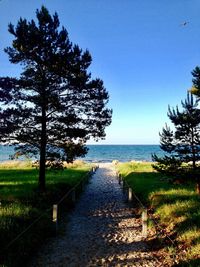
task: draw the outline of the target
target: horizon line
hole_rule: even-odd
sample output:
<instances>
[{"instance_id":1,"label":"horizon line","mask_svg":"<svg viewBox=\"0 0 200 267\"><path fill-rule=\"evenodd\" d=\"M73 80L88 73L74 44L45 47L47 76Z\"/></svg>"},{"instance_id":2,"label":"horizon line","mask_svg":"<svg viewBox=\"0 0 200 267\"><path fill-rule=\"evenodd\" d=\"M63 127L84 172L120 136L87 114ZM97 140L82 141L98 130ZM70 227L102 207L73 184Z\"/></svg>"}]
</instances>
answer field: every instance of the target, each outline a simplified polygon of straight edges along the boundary
<instances>
[{"instance_id":1,"label":"horizon line","mask_svg":"<svg viewBox=\"0 0 200 267\"><path fill-rule=\"evenodd\" d=\"M92 144L85 144L88 145L161 145L159 144L97 144L99 143L95 144L96 143Z\"/></svg>"}]
</instances>

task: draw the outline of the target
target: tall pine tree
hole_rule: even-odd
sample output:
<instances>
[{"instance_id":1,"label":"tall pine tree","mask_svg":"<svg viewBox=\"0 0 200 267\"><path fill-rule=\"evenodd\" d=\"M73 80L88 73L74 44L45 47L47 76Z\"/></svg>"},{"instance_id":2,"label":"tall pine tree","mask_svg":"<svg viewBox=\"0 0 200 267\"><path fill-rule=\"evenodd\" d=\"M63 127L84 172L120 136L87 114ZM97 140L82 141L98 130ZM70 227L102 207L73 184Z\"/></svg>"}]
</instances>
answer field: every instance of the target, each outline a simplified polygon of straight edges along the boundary
<instances>
[{"instance_id":1,"label":"tall pine tree","mask_svg":"<svg viewBox=\"0 0 200 267\"><path fill-rule=\"evenodd\" d=\"M48 158L50 160L57 158L68 161L73 160L75 156L79 156L86 153L85 142L92 137L96 140L105 137L105 127L111 124L112 110L106 108L109 98L108 92L106 90L101 79L92 79L91 74L88 70L92 60L89 51L82 51L78 45L74 45L70 42L67 31L64 27L60 28L57 12L52 17L43 5L41 9L36 11L37 23L33 20L30 21L20 18L15 28L11 23L9 26L9 31L14 37L12 47L5 48L5 52L9 55L10 62L16 64L20 63L23 67L23 71L20 78L0 78L0 99L2 103L0 122L1 129L0 130L1 142L15 144L19 150L25 153L39 154L39 186L40 190L45 190L45 164Z\"/></svg>"},{"instance_id":2,"label":"tall pine tree","mask_svg":"<svg viewBox=\"0 0 200 267\"><path fill-rule=\"evenodd\" d=\"M180 111L178 107L174 108L168 108L168 117L173 124L175 129L173 132L167 125L160 134L160 146L162 150L166 153L164 157L158 157L157 155L153 155L153 160L158 163L153 165L154 168L159 171L169 175L173 175L181 177L187 175L189 179L195 177L197 184L197 190L200 194L200 185L199 176L200 170L196 162L200 160L200 111L198 108L198 101L193 99L192 95L188 93L187 98L181 102L182 110Z\"/></svg>"}]
</instances>

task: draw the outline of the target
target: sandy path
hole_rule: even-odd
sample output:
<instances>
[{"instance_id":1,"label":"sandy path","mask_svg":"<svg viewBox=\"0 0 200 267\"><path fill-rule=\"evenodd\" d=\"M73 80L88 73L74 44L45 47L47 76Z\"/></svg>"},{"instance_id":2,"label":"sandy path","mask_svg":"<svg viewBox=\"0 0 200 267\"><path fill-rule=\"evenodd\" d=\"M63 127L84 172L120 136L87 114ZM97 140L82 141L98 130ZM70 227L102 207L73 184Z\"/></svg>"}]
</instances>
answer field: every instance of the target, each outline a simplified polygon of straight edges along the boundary
<instances>
[{"instance_id":1,"label":"sandy path","mask_svg":"<svg viewBox=\"0 0 200 267\"><path fill-rule=\"evenodd\" d=\"M34 263L31 264L31 267L39 266L74 267L99 266L162 266L157 259L153 258L152 254L147 248L141 237L141 231L140 220L136 218L131 210L124 201L122 191L119 186L116 178L114 170L110 163L100 164L100 167L93 176L89 184L83 193L73 212L70 215L70 219L62 236L55 239L46 246L38 256Z\"/></svg>"}]
</instances>

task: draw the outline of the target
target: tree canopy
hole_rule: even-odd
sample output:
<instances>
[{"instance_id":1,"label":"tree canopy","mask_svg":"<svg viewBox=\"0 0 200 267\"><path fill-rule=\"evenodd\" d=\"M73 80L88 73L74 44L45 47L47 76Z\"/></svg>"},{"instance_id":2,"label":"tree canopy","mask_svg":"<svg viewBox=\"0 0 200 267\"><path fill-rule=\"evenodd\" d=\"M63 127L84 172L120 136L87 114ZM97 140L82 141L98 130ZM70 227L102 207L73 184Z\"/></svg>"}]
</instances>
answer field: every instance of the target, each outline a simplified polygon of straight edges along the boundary
<instances>
[{"instance_id":1,"label":"tree canopy","mask_svg":"<svg viewBox=\"0 0 200 267\"><path fill-rule=\"evenodd\" d=\"M153 160L157 162L153 166L156 170L165 174L170 175L174 177L185 178L193 178L195 174L195 178L199 187L199 175L200 171L199 167L197 163L200 159L200 111L198 108L198 100L194 100L194 97L188 93L187 98L181 102L182 108L181 112L178 106L175 108L168 108L168 116L174 127L173 131L169 126L165 126L160 134L160 147L165 153L164 157L158 157L157 155L153 155Z\"/></svg>"},{"instance_id":2,"label":"tree canopy","mask_svg":"<svg viewBox=\"0 0 200 267\"><path fill-rule=\"evenodd\" d=\"M109 99L109 95L100 78L92 79L91 74L88 69L92 61L91 55L88 50L84 51L77 45L72 43L69 39L67 30L63 27L61 28L57 12L52 17L43 5L41 9L36 11L37 22L20 18L16 26L9 24L8 30L14 38L12 46L5 49L11 63L22 65L23 71L19 78L5 77L0 77L0 100L2 105L0 123L1 129L0 133L1 139L1 143L15 144L17 149L24 153L39 154L40 164L39 185L41 190L45 190L45 161L57 159L71 161L77 156L84 155L87 151L84 143L91 138L97 139L105 137L105 127L111 124L112 110L106 107Z\"/></svg>"}]
</instances>

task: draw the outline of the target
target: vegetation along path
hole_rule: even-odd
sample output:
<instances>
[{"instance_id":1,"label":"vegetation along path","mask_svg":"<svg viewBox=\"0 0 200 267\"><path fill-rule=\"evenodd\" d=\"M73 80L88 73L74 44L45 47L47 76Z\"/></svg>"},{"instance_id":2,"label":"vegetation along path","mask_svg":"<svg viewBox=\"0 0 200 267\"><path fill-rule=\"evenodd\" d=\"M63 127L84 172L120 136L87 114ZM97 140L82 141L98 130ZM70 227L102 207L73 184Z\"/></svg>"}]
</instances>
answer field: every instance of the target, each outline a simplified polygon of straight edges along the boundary
<instances>
[{"instance_id":1,"label":"vegetation along path","mask_svg":"<svg viewBox=\"0 0 200 267\"><path fill-rule=\"evenodd\" d=\"M70 215L70 221L66 224L66 228L62 236L58 236L54 241L48 243L31 266L66 266L68 267L89 266L163 266L154 256L151 251L149 251L145 241L142 241L141 232L140 219L136 218L131 210L125 202L112 165L108 163L103 163L93 176L88 186L82 195L74 210Z\"/></svg>"}]
</instances>

